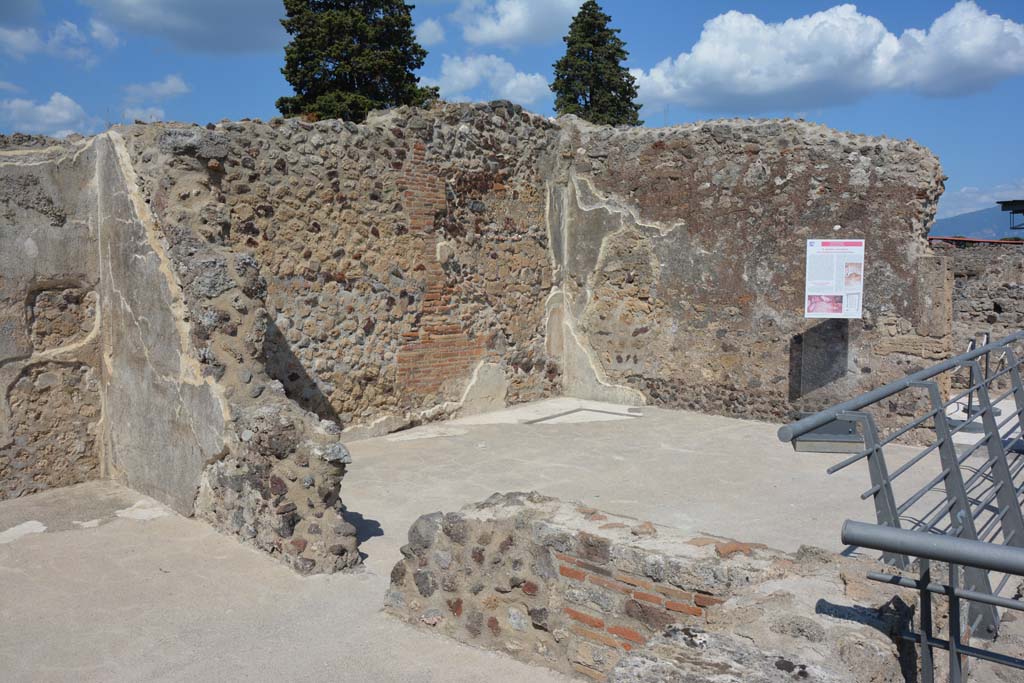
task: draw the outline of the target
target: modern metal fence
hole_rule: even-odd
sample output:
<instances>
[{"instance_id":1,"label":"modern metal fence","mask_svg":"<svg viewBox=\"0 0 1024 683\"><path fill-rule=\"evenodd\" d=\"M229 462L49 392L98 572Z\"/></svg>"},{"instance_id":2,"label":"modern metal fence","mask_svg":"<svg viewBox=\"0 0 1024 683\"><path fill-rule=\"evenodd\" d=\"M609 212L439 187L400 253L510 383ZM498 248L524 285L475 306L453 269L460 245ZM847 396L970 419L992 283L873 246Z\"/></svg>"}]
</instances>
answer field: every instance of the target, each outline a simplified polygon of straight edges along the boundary
<instances>
[{"instance_id":1,"label":"modern metal fence","mask_svg":"<svg viewBox=\"0 0 1024 683\"><path fill-rule=\"evenodd\" d=\"M848 432L857 435L852 453L826 470L831 474L864 461L870 483L860 498L872 499L878 526L939 535L1024 549L1024 517L1020 501L1024 485L1024 450L1021 434L1024 417L1024 389L1021 365L1024 358L1024 332L1019 332L919 371L863 395L779 428L778 436L801 450L850 452L849 439L830 445L828 433ZM964 591L993 598L970 602L967 624L970 634L993 639L1000 623L995 599L1009 591L1010 573L998 573L972 563L962 563ZM899 569L910 570L912 553L895 547L882 548L884 560ZM924 446L907 447L907 441L925 442ZM883 432L879 427L881 417L885 426L898 422Z\"/></svg>"},{"instance_id":2,"label":"modern metal fence","mask_svg":"<svg viewBox=\"0 0 1024 683\"><path fill-rule=\"evenodd\" d=\"M1024 611L1024 602L959 587L960 566L1024 577L1024 549L936 534L929 534L849 521L843 525L842 538L844 543L901 555L910 555L918 558L919 578L915 579L878 572L870 572L867 578L888 584L915 589L919 592L919 606L918 631L900 634L901 638L918 644L920 652L920 670L922 683L935 683L935 648L948 651L948 680L952 683L962 683L965 673L964 659L970 657L1024 671L1024 660L964 644L962 635L961 599L976 605ZM935 635L932 594L944 595L948 600L948 639L944 640ZM944 584L933 581L931 561L946 562L948 582Z\"/></svg>"}]
</instances>

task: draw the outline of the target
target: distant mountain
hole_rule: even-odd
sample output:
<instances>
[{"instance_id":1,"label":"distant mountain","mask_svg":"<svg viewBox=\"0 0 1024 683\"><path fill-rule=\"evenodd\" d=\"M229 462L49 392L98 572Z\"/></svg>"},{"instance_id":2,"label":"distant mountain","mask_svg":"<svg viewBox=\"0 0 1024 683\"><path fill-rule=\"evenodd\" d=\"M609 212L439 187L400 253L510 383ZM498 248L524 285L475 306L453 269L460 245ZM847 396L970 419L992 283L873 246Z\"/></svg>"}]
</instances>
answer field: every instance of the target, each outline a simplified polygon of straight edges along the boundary
<instances>
[{"instance_id":1,"label":"distant mountain","mask_svg":"<svg viewBox=\"0 0 1024 683\"><path fill-rule=\"evenodd\" d=\"M1004 237L1011 237L1024 239L1024 230L1010 230L1010 215L996 206L991 208L962 214L947 218L936 220L929 234L935 237L951 237L956 236L980 239L1000 239ZM1016 217L1018 224L1022 218Z\"/></svg>"}]
</instances>

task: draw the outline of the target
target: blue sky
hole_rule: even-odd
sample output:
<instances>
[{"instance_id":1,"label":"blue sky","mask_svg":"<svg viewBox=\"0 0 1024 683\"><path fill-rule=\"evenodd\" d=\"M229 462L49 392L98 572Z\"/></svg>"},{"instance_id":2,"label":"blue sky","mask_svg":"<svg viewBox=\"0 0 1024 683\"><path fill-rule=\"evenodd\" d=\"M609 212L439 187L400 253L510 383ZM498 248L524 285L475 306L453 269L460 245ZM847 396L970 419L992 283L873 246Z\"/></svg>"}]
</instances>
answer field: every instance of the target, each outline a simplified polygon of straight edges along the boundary
<instances>
[{"instance_id":1,"label":"blue sky","mask_svg":"<svg viewBox=\"0 0 1024 683\"><path fill-rule=\"evenodd\" d=\"M795 0L755 1L604 0L601 4L631 51L628 65L637 77L646 125L658 126L726 116L798 116L845 130L917 140L937 153L949 178L939 215L949 215L991 206L996 199L1024 197L1024 132L1020 123L1024 100L1024 3L1019 0L915 0L858 2L857 6ZM279 72L286 35L275 20L283 13L280 0L0 0L0 130L54 134L99 132L109 124L137 118L205 122L229 118L274 116L274 99L291 91ZM418 34L430 54L420 74L424 81L440 86L445 98L464 100L511 99L538 113L551 114L551 66L563 49L562 37L581 0L420 0L414 12Z\"/></svg>"}]
</instances>

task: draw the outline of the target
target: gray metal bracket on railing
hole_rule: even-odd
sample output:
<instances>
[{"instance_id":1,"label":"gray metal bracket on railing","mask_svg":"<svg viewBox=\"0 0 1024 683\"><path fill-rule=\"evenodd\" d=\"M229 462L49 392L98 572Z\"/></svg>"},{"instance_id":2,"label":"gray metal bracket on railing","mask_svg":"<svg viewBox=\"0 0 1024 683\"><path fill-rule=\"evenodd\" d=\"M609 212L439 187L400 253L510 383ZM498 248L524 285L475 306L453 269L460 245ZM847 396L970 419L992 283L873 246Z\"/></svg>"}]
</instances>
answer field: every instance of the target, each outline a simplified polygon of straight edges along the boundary
<instances>
[{"instance_id":1,"label":"gray metal bracket on railing","mask_svg":"<svg viewBox=\"0 0 1024 683\"><path fill-rule=\"evenodd\" d=\"M870 479L872 486L874 506L879 523L895 528L900 528L900 518L892 488L883 449L879 444L878 432L873 418L869 413L851 411L841 413L836 417L859 423L864 440ZM904 570L911 565L906 555L887 553L883 555L883 560Z\"/></svg>"}]
</instances>

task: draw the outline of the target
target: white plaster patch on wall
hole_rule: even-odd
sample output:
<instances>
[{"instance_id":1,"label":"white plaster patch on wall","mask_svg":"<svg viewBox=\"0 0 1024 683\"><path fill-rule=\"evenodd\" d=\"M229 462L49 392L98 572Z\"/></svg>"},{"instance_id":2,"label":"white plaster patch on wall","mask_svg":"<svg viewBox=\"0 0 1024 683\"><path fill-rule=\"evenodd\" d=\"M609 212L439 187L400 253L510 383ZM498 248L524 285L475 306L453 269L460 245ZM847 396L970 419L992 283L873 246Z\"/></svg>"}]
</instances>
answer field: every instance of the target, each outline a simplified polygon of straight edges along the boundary
<instances>
[{"instance_id":1,"label":"white plaster patch on wall","mask_svg":"<svg viewBox=\"0 0 1024 683\"><path fill-rule=\"evenodd\" d=\"M169 508L151 499L143 499L128 508L118 510L114 513L118 517L143 521L147 521L158 518L168 516L172 513Z\"/></svg>"},{"instance_id":2,"label":"white plaster patch on wall","mask_svg":"<svg viewBox=\"0 0 1024 683\"><path fill-rule=\"evenodd\" d=\"M624 219L624 225L628 221L640 227L654 228L664 237L677 228L686 226L685 220L680 220L673 223L666 223L661 221L645 220L641 217L639 207L633 204L627 204L601 192L594 185L592 179L586 176L579 176L574 170L570 170L570 179L574 188L576 201L579 208L585 212L603 209Z\"/></svg>"},{"instance_id":3,"label":"white plaster patch on wall","mask_svg":"<svg viewBox=\"0 0 1024 683\"><path fill-rule=\"evenodd\" d=\"M411 418L407 415L384 414L367 423L362 423L348 426L344 429L342 434L346 442L378 437L407 428L411 422Z\"/></svg>"},{"instance_id":4,"label":"white plaster patch on wall","mask_svg":"<svg viewBox=\"0 0 1024 683\"><path fill-rule=\"evenodd\" d=\"M563 359L563 390L566 396L620 404L637 406L646 404L646 397L641 391L627 386L614 384L608 379L600 362L588 339L578 333L571 315L566 315L564 324L565 344ZM566 293L566 311L572 310L570 298Z\"/></svg>"},{"instance_id":5,"label":"white plaster patch on wall","mask_svg":"<svg viewBox=\"0 0 1024 683\"><path fill-rule=\"evenodd\" d=\"M27 238L23 244L25 254L28 258L33 259L37 257L39 252L38 247L34 240L31 238Z\"/></svg>"},{"instance_id":6,"label":"white plaster patch on wall","mask_svg":"<svg viewBox=\"0 0 1024 683\"><path fill-rule=\"evenodd\" d=\"M30 520L0 532L0 544L8 544L28 535L45 532L47 528L44 524L36 520Z\"/></svg>"},{"instance_id":7,"label":"white plaster patch on wall","mask_svg":"<svg viewBox=\"0 0 1024 683\"><path fill-rule=\"evenodd\" d=\"M459 403L460 407L459 414L465 416L501 410L506 407L506 399L508 391L508 382L503 368L497 364L480 361L474 369L473 373L464 390Z\"/></svg>"}]
</instances>

